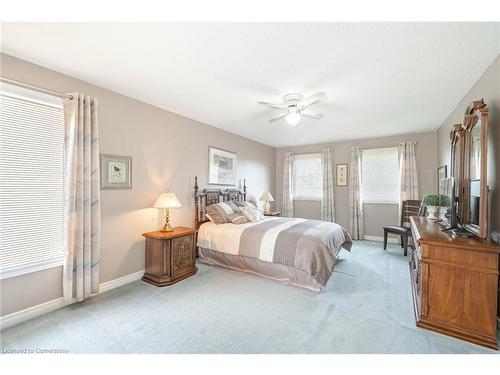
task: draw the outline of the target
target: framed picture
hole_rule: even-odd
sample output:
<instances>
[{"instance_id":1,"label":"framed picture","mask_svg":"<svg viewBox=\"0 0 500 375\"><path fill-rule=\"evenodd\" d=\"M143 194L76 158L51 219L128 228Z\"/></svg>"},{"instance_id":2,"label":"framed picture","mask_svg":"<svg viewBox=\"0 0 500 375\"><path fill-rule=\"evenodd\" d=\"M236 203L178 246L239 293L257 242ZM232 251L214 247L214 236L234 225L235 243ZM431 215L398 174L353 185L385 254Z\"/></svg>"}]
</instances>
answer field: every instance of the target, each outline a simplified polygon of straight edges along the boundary
<instances>
[{"instance_id":1,"label":"framed picture","mask_svg":"<svg viewBox=\"0 0 500 375\"><path fill-rule=\"evenodd\" d=\"M229 151L220 149L213 147L209 147L209 184L226 185L236 185L236 176L237 154Z\"/></svg>"},{"instance_id":2,"label":"framed picture","mask_svg":"<svg viewBox=\"0 0 500 375\"><path fill-rule=\"evenodd\" d=\"M104 154L100 154L101 185L101 189L131 189L132 185L132 179L131 175L132 157Z\"/></svg>"},{"instance_id":3,"label":"framed picture","mask_svg":"<svg viewBox=\"0 0 500 375\"><path fill-rule=\"evenodd\" d=\"M348 186L348 165L347 163L343 163L341 164L337 164L336 167L336 186L340 186L344 187Z\"/></svg>"},{"instance_id":4,"label":"framed picture","mask_svg":"<svg viewBox=\"0 0 500 375\"><path fill-rule=\"evenodd\" d=\"M447 178L447 165L446 165L439 167L437 170L437 175L438 191L441 195L442 193L442 188L440 183L441 179Z\"/></svg>"}]
</instances>

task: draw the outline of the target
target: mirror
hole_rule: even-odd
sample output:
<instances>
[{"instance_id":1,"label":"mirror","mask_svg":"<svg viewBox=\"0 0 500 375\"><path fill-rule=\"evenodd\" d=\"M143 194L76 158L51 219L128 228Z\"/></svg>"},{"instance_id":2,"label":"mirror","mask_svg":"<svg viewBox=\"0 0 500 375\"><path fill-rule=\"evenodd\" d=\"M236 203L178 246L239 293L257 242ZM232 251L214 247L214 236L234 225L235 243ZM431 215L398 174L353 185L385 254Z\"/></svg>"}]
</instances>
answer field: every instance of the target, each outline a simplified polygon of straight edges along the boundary
<instances>
[{"instance_id":1,"label":"mirror","mask_svg":"<svg viewBox=\"0 0 500 375\"><path fill-rule=\"evenodd\" d=\"M465 208L463 204L464 198L464 193L466 190L464 186L464 160L466 143L465 142L465 135L466 131L462 125L463 124L455 124L450 133L451 151L450 176L455 178L455 193L458 199L457 215L461 223L462 222Z\"/></svg>"},{"instance_id":2,"label":"mirror","mask_svg":"<svg viewBox=\"0 0 500 375\"><path fill-rule=\"evenodd\" d=\"M480 174L481 166L481 124L479 121L470 132L470 153L469 157L470 179L470 189L469 212L469 224L479 226L479 211L481 196L480 192L481 192L480 186L481 178Z\"/></svg>"},{"instance_id":3,"label":"mirror","mask_svg":"<svg viewBox=\"0 0 500 375\"><path fill-rule=\"evenodd\" d=\"M466 190L463 199L464 209L462 220L468 230L483 238L488 238L488 201L487 168L488 118L488 109L483 100L475 101L467 107L464 120L466 153L463 164Z\"/></svg>"}]
</instances>

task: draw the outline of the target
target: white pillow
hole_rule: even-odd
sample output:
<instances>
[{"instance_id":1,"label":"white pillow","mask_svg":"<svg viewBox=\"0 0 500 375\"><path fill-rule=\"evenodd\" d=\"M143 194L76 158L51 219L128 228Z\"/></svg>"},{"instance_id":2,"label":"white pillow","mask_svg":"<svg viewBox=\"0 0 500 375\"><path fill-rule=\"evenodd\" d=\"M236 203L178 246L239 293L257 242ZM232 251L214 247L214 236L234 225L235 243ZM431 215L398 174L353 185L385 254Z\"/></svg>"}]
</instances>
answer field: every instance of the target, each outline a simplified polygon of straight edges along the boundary
<instances>
[{"instance_id":1,"label":"white pillow","mask_svg":"<svg viewBox=\"0 0 500 375\"><path fill-rule=\"evenodd\" d=\"M252 222L256 222L264 219L264 216L260 210L254 207L241 207L240 209L242 214L250 221Z\"/></svg>"}]
</instances>

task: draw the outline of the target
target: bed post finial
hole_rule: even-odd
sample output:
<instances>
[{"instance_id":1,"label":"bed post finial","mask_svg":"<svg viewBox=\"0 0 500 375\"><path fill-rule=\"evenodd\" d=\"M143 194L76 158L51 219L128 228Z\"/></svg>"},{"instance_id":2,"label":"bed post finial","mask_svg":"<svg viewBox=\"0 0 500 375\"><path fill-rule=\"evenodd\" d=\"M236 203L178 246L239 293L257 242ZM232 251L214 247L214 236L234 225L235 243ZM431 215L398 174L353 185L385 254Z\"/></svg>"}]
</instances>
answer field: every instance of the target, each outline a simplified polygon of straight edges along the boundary
<instances>
[{"instance_id":1,"label":"bed post finial","mask_svg":"<svg viewBox=\"0 0 500 375\"><path fill-rule=\"evenodd\" d=\"M243 200L246 201L246 179L244 179L243 184Z\"/></svg>"},{"instance_id":2,"label":"bed post finial","mask_svg":"<svg viewBox=\"0 0 500 375\"><path fill-rule=\"evenodd\" d=\"M198 229L199 219L199 189L197 180L197 176L195 176L194 194L195 204L195 228Z\"/></svg>"}]
</instances>

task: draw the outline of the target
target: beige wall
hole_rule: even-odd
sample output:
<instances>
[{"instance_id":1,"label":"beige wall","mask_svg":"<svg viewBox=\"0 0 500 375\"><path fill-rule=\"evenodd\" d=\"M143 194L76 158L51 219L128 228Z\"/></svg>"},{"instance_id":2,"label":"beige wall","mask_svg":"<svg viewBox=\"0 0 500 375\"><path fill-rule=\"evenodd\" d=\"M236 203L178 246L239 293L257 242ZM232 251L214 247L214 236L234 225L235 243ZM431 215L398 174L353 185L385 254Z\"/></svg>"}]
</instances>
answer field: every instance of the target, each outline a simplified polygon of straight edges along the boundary
<instances>
[{"instance_id":1,"label":"beige wall","mask_svg":"<svg viewBox=\"0 0 500 375\"><path fill-rule=\"evenodd\" d=\"M491 223L490 230L500 232L500 133L500 54L496 59L487 69L481 77L465 96L439 128L438 133L438 159L440 165L448 165L448 171L450 167L450 156L449 133L453 124L463 123L465 109L472 101L477 100L484 99L489 108L489 124L488 183L491 193L490 197L491 201L490 208Z\"/></svg>"},{"instance_id":2,"label":"beige wall","mask_svg":"<svg viewBox=\"0 0 500 375\"><path fill-rule=\"evenodd\" d=\"M437 192L437 137L435 132L421 133L343 142L322 144L287 148L276 149L276 207L282 208L282 193L283 159L285 152L301 153L320 152L325 146L333 149L334 164L341 163L349 163L351 146L357 145L364 148L386 146L397 146L401 141L412 140L417 142L416 149L417 164L419 183L419 190L421 197L426 194ZM398 205L392 204L365 204L365 234L373 236L383 236L382 226L387 225L395 225L398 221ZM335 187L334 197L335 201L336 222L349 230L348 191L348 187ZM295 217L320 218L320 201L301 201L294 204Z\"/></svg>"},{"instance_id":3,"label":"beige wall","mask_svg":"<svg viewBox=\"0 0 500 375\"><path fill-rule=\"evenodd\" d=\"M1 59L1 75L27 83L63 92L77 91L97 97L99 101L100 151L104 153L133 156L132 166L133 186L132 190L101 190L102 219L101 283L144 269L144 243L141 233L157 229L161 220L158 210L151 208L159 194L167 189L176 193L184 207L173 212L172 221L174 225L192 226L194 218L193 186L194 176L198 174L200 187L204 188L208 178L208 146L212 145L238 153L238 179L246 178L250 199L256 199L264 191L275 192L275 149L130 98L33 64L2 54ZM61 268L57 268L0 281L1 301L1 316L62 296Z\"/></svg>"}]
</instances>

